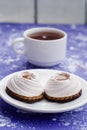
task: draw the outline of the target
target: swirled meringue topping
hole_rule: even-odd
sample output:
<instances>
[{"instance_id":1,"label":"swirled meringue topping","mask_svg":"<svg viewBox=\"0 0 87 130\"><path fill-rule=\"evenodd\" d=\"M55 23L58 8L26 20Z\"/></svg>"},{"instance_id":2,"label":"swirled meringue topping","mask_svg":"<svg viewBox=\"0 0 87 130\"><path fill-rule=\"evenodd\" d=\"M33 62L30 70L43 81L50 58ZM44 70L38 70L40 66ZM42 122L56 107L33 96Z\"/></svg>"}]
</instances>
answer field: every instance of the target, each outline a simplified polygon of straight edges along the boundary
<instances>
[{"instance_id":1,"label":"swirled meringue topping","mask_svg":"<svg viewBox=\"0 0 87 130\"><path fill-rule=\"evenodd\" d=\"M78 93L81 89L81 84L79 80L75 78L75 76L65 73L59 73L49 79L47 83L45 88L45 92L48 96L57 97L65 97L73 95Z\"/></svg>"},{"instance_id":2,"label":"swirled meringue topping","mask_svg":"<svg viewBox=\"0 0 87 130\"><path fill-rule=\"evenodd\" d=\"M42 85L41 85L39 80L36 75L27 71L22 71L24 72L19 72L14 74L10 79L7 84L7 87L12 91L15 93L19 94L20 95L30 97L37 96L41 94L42 94L43 90L43 89Z\"/></svg>"}]
</instances>

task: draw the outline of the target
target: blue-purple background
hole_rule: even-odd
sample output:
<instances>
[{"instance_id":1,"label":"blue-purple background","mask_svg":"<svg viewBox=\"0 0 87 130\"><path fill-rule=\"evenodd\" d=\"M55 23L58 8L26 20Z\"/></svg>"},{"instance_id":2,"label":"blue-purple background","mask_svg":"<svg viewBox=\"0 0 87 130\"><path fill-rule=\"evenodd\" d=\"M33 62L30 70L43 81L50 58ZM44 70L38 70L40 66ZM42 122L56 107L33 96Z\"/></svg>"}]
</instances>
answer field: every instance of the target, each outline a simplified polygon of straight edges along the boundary
<instances>
[{"instance_id":1,"label":"blue-purple background","mask_svg":"<svg viewBox=\"0 0 87 130\"><path fill-rule=\"evenodd\" d=\"M9 74L20 70L29 69L34 69L41 68L28 63L25 57L17 54L13 51L12 46L12 40L17 37L22 36L23 36L23 31L29 28L41 26L48 26L58 28L63 30L67 32L68 36L67 47L67 51L66 58L58 65L56 65L52 67L48 67L49 69L53 69L64 70L75 74L87 80L87 26L85 25L47 25L23 24L0 23L0 79L4 78L5 76ZM27 113L21 110L15 108L11 106L6 103L1 99L0 100L0 129L2 130L6 130L10 129L15 130L87 130L87 105L81 107L75 110L69 112L53 114L32 113Z\"/></svg>"}]
</instances>

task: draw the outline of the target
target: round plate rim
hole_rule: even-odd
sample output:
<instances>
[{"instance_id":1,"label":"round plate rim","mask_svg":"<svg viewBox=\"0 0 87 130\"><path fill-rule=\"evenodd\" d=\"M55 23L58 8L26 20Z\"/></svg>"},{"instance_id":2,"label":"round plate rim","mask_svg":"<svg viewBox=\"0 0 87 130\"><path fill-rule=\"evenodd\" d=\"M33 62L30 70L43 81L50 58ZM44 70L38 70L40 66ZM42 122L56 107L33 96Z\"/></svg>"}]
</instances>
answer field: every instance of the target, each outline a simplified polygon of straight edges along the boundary
<instances>
[{"instance_id":1,"label":"round plate rim","mask_svg":"<svg viewBox=\"0 0 87 130\"><path fill-rule=\"evenodd\" d=\"M74 106L70 106L66 108L68 109L65 108L61 109L41 109L34 107L36 108L29 107L25 107L27 106L23 104L27 104L26 103L19 101L15 99L14 99L8 95L5 91L6 86L2 87L4 86L1 86L1 85L4 81L5 80L14 74L20 72L20 71L17 72L13 72L15 73L10 74L3 78L0 82L0 97L7 103L17 108L27 111L37 112L42 113L57 113L64 112L68 111L73 110L86 104L87 102L87 97L84 92L82 92L83 96L85 96L86 97L84 101L82 102L80 102L76 104ZM59 70L47 69L28 69L27 71L40 72L44 73L42 72L49 72L47 71L51 72L49 71L57 73L55 72L65 72L71 74L75 76L81 80L81 82L85 83L87 85L87 84L87 82L85 80L78 76L74 74L64 71ZM86 87L85 86L83 87L82 88L83 91L85 89L87 93L87 86ZM72 104L73 101L69 102L68 103L68 104ZM79 99L80 98L76 99L78 102ZM27 70L20 70L22 71L26 71Z\"/></svg>"}]
</instances>

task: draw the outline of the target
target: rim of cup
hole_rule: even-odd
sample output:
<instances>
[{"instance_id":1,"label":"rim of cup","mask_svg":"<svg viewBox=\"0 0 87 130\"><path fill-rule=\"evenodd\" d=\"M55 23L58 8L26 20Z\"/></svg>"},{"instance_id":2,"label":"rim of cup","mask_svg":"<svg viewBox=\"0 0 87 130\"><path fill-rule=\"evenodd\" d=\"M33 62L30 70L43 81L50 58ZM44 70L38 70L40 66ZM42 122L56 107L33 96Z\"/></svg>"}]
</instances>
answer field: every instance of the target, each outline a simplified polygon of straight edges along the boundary
<instances>
[{"instance_id":1,"label":"rim of cup","mask_svg":"<svg viewBox=\"0 0 87 130\"><path fill-rule=\"evenodd\" d=\"M34 27L36 28L32 28L25 30L23 34L25 38L35 41L42 41L47 42L52 41L56 41L59 40L58 41L61 40L62 40L67 37L67 33L64 31L63 30L51 27ZM28 36L34 33L39 33L40 32L47 32L60 33L64 36L63 37L58 39L51 40L45 40L35 39Z\"/></svg>"}]
</instances>

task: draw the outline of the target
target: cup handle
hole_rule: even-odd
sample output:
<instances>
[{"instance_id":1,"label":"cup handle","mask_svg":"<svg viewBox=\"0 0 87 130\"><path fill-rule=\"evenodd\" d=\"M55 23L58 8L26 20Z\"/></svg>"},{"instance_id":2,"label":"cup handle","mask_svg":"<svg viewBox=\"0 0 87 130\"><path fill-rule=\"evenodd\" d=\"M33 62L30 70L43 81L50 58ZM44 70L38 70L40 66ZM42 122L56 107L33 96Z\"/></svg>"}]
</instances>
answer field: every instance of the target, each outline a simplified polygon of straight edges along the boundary
<instances>
[{"instance_id":1,"label":"cup handle","mask_svg":"<svg viewBox=\"0 0 87 130\"><path fill-rule=\"evenodd\" d=\"M12 43L13 48L16 53L20 54L24 54L25 52L25 50L23 49L17 49L18 43L20 43L24 44L24 38L23 37L19 37L19 38L14 39Z\"/></svg>"}]
</instances>

